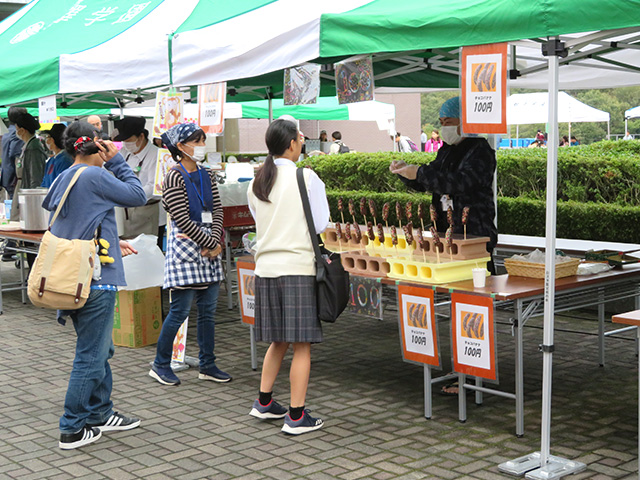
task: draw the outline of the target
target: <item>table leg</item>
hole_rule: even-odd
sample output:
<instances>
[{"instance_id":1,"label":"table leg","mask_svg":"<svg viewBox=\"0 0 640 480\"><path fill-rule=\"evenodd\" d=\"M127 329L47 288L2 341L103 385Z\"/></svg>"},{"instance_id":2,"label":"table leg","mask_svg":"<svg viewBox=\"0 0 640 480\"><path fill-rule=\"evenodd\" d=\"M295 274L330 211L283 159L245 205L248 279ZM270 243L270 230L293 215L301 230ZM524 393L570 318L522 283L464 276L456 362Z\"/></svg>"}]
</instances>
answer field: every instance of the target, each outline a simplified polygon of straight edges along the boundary
<instances>
[{"instance_id":1,"label":"table leg","mask_svg":"<svg viewBox=\"0 0 640 480\"><path fill-rule=\"evenodd\" d=\"M605 364L605 328L604 319L605 315L604 294L604 290L599 288L598 293L598 340L599 360L599 364L602 368Z\"/></svg>"},{"instance_id":2,"label":"table leg","mask_svg":"<svg viewBox=\"0 0 640 480\"><path fill-rule=\"evenodd\" d=\"M20 259L21 286L22 303L26 305L27 301L26 288L24 287L26 278L25 273L26 253L17 252L17 254Z\"/></svg>"},{"instance_id":3,"label":"table leg","mask_svg":"<svg viewBox=\"0 0 640 480\"><path fill-rule=\"evenodd\" d=\"M225 243L224 247L225 249L226 276L227 299L228 303L228 308L229 310L233 309L232 280L231 276L232 262L231 257L232 253L231 246L230 232L228 229L224 229Z\"/></svg>"},{"instance_id":4,"label":"table leg","mask_svg":"<svg viewBox=\"0 0 640 480\"><path fill-rule=\"evenodd\" d=\"M458 396L459 412L459 421L463 423L466 422L467 417L466 408L466 392L464 388L466 381L466 375L459 372L458 377L458 386L459 392Z\"/></svg>"},{"instance_id":5,"label":"table leg","mask_svg":"<svg viewBox=\"0 0 640 480\"><path fill-rule=\"evenodd\" d=\"M478 405L482 405L483 401L483 392L478 390L476 390L475 395L475 404ZM483 382L481 377L475 377L475 385L479 387L483 387Z\"/></svg>"},{"instance_id":6,"label":"table leg","mask_svg":"<svg viewBox=\"0 0 640 480\"><path fill-rule=\"evenodd\" d=\"M250 325L250 339L251 361L251 367L254 371L257 370L257 353L255 335L255 329L254 325Z\"/></svg>"},{"instance_id":7,"label":"table leg","mask_svg":"<svg viewBox=\"0 0 640 480\"><path fill-rule=\"evenodd\" d=\"M516 310L516 318L515 333L516 337L515 348L515 374L516 396L515 402L516 404L516 436L521 438L524 434L524 392L523 369L523 305L522 300L516 300L515 306Z\"/></svg>"},{"instance_id":8,"label":"table leg","mask_svg":"<svg viewBox=\"0 0 640 480\"><path fill-rule=\"evenodd\" d=\"M431 367L425 363L423 366L424 376L424 415L426 419L431 419L432 415L432 395L431 372Z\"/></svg>"}]
</instances>

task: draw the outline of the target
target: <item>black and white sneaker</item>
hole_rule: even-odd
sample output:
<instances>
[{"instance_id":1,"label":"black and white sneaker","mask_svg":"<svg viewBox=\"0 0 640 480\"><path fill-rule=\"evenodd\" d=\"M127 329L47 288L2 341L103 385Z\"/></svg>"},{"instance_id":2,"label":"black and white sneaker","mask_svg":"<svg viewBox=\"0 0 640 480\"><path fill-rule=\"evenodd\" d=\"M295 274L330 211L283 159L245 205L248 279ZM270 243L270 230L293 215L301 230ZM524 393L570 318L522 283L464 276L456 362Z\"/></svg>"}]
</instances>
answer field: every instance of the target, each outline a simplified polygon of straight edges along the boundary
<instances>
[{"instance_id":1,"label":"black and white sneaker","mask_svg":"<svg viewBox=\"0 0 640 480\"><path fill-rule=\"evenodd\" d=\"M78 448L87 445L96 441L103 435L99 429L85 426L79 432L71 434L62 433L60 436L59 447L64 450L69 450Z\"/></svg>"},{"instance_id":2,"label":"black and white sneaker","mask_svg":"<svg viewBox=\"0 0 640 480\"><path fill-rule=\"evenodd\" d=\"M115 411L105 422L101 424L91 424L87 426L97 429L102 432L115 431L120 431L129 430L137 427L141 424L141 420L136 418L130 418Z\"/></svg>"}]
</instances>

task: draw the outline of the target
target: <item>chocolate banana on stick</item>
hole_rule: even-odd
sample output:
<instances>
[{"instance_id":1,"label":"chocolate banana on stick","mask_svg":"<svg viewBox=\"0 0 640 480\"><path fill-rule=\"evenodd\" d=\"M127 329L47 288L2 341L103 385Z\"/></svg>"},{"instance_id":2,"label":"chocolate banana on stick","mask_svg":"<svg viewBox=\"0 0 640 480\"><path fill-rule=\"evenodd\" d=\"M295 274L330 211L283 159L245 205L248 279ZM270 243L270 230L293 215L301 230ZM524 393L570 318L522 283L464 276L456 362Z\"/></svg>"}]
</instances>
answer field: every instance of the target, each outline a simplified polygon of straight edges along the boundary
<instances>
[{"instance_id":1,"label":"chocolate banana on stick","mask_svg":"<svg viewBox=\"0 0 640 480\"><path fill-rule=\"evenodd\" d=\"M412 221L412 202L407 202L406 206L405 204L405 209L406 219L408 222Z\"/></svg>"},{"instance_id":2,"label":"chocolate banana on stick","mask_svg":"<svg viewBox=\"0 0 640 480\"><path fill-rule=\"evenodd\" d=\"M442 243L438 234L434 226L430 226L430 232L432 236L433 240L434 247L436 251L437 261L437 263L440 263L440 259L439 255L440 251L440 247Z\"/></svg>"},{"instance_id":3,"label":"chocolate banana on stick","mask_svg":"<svg viewBox=\"0 0 640 480\"><path fill-rule=\"evenodd\" d=\"M449 207L447 210L447 218L448 224L452 227L454 223L453 211L452 207Z\"/></svg>"},{"instance_id":4,"label":"chocolate banana on stick","mask_svg":"<svg viewBox=\"0 0 640 480\"><path fill-rule=\"evenodd\" d=\"M350 228L350 224L346 222L345 227L344 235L347 241L350 241L352 237L351 234Z\"/></svg>"},{"instance_id":5,"label":"chocolate banana on stick","mask_svg":"<svg viewBox=\"0 0 640 480\"><path fill-rule=\"evenodd\" d=\"M427 242L423 236L422 231L421 229L417 229L416 234L416 238L421 250L422 250L423 257L423 261L427 262L426 261L426 258L425 253L428 247Z\"/></svg>"},{"instance_id":6,"label":"chocolate banana on stick","mask_svg":"<svg viewBox=\"0 0 640 480\"><path fill-rule=\"evenodd\" d=\"M338 209L340 213L341 217L342 223L345 223L343 209L344 211L343 201L342 197L339 197L338 200L337 205L338 203Z\"/></svg>"},{"instance_id":7,"label":"chocolate banana on stick","mask_svg":"<svg viewBox=\"0 0 640 480\"><path fill-rule=\"evenodd\" d=\"M372 242L375 240L375 236L374 229L372 222L368 222L367 225L367 234L370 241Z\"/></svg>"},{"instance_id":8,"label":"chocolate banana on stick","mask_svg":"<svg viewBox=\"0 0 640 480\"><path fill-rule=\"evenodd\" d=\"M398 242L397 231L395 225L392 225L390 228L391 237L393 246L395 247L397 254L397 246Z\"/></svg>"},{"instance_id":9,"label":"chocolate banana on stick","mask_svg":"<svg viewBox=\"0 0 640 480\"><path fill-rule=\"evenodd\" d=\"M451 225L447 230L445 234L445 241L450 253L450 260L453 261L452 252L453 242L452 235L453 231L453 227Z\"/></svg>"},{"instance_id":10,"label":"chocolate banana on stick","mask_svg":"<svg viewBox=\"0 0 640 480\"><path fill-rule=\"evenodd\" d=\"M342 229L341 228L341 224L338 222L335 223L336 234L340 249L342 248L341 245L341 241L343 237Z\"/></svg>"},{"instance_id":11,"label":"chocolate banana on stick","mask_svg":"<svg viewBox=\"0 0 640 480\"><path fill-rule=\"evenodd\" d=\"M384 249L385 243L385 239L384 228L381 223L378 223L377 226L377 230L379 242L382 244L382 245Z\"/></svg>"},{"instance_id":12,"label":"chocolate banana on stick","mask_svg":"<svg viewBox=\"0 0 640 480\"><path fill-rule=\"evenodd\" d=\"M388 219L390 211L390 204L389 202L385 202L382 209L382 219L385 223L388 229Z\"/></svg>"},{"instance_id":13,"label":"chocolate banana on stick","mask_svg":"<svg viewBox=\"0 0 640 480\"><path fill-rule=\"evenodd\" d=\"M373 218L373 222L377 224L376 213L376 207L375 203L373 199L368 199L368 204L370 213Z\"/></svg>"},{"instance_id":14,"label":"chocolate banana on stick","mask_svg":"<svg viewBox=\"0 0 640 480\"><path fill-rule=\"evenodd\" d=\"M466 231L466 227L468 219L468 217L470 209L467 205L463 208L461 220L464 230L464 238L466 241L467 236Z\"/></svg>"},{"instance_id":15,"label":"chocolate banana on stick","mask_svg":"<svg viewBox=\"0 0 640 480\"><path fill-rule=\"evenodd\" d=\"M403 230L405 235L406 242L408 247L411 247L413 244L413 239L414 241L413 234L413 229L411 221L403 226Z\"/></svg>"},{"instance_id":16,"label":"chocolate banana on stick","mask_svg":"<svg viewBox=\"0 0 640 480\"><path fill-rule=\"evenodd\" d=\"M434 205L430 205L430 209L429 207L430 212L430 216L431 222L434 228L434 229L438 227L436 226L437 218L437 213L436 209Z\"/></svg>"},{"instance_id":17,"label":"chocolate banana on stick","mask_svg":"<svg viewBox=\"0 0 640 480\"><path fill-rule=\"evenodd\" d=\"M353 199L349 199L348 202L348 208L349 212L352 217L352 221L355 223L356 222L355 217L355 207Z\"/></svg>"},{"instance_id":18,"label":"chocolate banana on stick","mask_svg":"<svg viewBox=\"0 0 640 480\"><path fill-rule=\"evenodd\" d=\"M403 210L401 204L398 202L397 201L395 207L396 211L397 219L399 223L400 228L402 228L403 212Z\"/></svg>"},{"instance_id":19,"label":"chocolate banana on stick","mask_svg":"<svg viewBox=\"0 0 640 480\"><path fill-rule=\"evenodd\" d=\"M356 242L360 243L362 239L362 236L361 231L359 226L355 221L353 224L353 237L356 241Z\"/></svg>"},{"instance_id":20,"label":"chocolate banana on stick","mask_svg":"<svg viewBox=\"0 0 640 480\"><path fill-rule=\"evenodd\" d=\"M367 226L367 216L366 218L367 212L367 202L365 197L361 197L360 201L359 202L360 212L363 217L363 224Z\"/></svg>"}]
</instances>

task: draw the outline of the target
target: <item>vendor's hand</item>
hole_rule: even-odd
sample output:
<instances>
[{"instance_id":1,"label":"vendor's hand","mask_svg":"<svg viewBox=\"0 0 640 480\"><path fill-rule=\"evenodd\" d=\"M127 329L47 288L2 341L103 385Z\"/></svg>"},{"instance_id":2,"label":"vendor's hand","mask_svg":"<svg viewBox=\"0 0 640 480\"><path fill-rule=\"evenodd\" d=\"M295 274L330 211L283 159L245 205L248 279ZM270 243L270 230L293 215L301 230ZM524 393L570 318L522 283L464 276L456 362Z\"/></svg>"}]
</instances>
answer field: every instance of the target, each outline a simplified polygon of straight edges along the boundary
<instances>
[{"instance_id":1,"label":"vendor's hand","mask_svg":"<svg viewBox=\"0 0 640 480\"><path fill-rule=\"evenodd\" d=\"M133 248L131 244L126 241L120 239L119 243L121 251L122 257L125 257L132 254L138 254L138 251L134 248Z\"/></svg>"},{"instance_id":2,"label":"vendor's hand","mask_svg":"<svg viewBox=\"0 0 640 480\"><path fill-rule=\"evenodd\" d=\"M94 138L94 142L97 146L99 150L98 154L99 154L101 159L106 163L115 156L118 152L118 150L114 143L110 141L102 140L96 137Z\"/></svg>"},{"instance_id":3,"label":"vendor's hand","mask_svg":"<svg viewBox=\"0 0 640 480\"><path fill-rule=\"evenodd\" d=\"M415 180L417 177L418 165L409 165L402 161L394 161L390 164L389 168L392 173L400 175L410 180Z\"/></svg>"},{"instance_id":4,"label":"vendor's hand","mask_svg":"<svg viewBox=\"0 0 640 480\"><path fill-rule=\"evenodd\" d=\"M201 250L201 254L202 256L214 259L220 255L222 250L220 244L213 249L202 248Z\"/></svg>"}]
</instances>

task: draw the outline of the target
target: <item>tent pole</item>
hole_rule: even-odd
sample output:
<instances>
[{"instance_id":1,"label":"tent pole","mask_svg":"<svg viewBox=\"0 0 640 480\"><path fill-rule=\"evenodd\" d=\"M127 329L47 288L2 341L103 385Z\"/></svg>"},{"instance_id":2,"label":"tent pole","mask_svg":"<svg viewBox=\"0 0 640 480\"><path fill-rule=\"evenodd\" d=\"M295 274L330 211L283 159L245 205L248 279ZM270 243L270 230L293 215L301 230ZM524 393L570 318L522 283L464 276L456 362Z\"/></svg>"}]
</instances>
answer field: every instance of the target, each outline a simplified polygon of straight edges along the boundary
<instances>
[{"instance_id":1,"label":"tent pole","mask_svg":"<svg viewBox=\"0 0 640 480\"><path fill-rule=\"evenodd\" d=\"M629 118L625 117L625 131L624 133L625 137L628 130L628 119ZM608 123L609 125L609 122Z\"/></svg>"},{"instance_id":2,"label":"tent pole","mask_svg":"<svg viewBox=\"0 0 640 480\"><path fill-rule=\"evenodd\" d=\"M518 147L519 143L519 125L516 125L516 148Z\"/></svg>"},{"instance_id":3,"label":"tent pole","mask_svg":"<svg viewBox=\"0 0 640 480\"><path fill-rule=\"evenodd\" d=\"M556 244L557 196L557 160L559 144L558 139L558 94L559 72L559 56L566 56L567 52L563 43L552 37L543 47L543 52L548 51L549 82L548 121L546 223L544 302L544 320L543 343L540 347L543 353L543 376L541 438L541 451L500 465L499 470L516 475L521 475L526 472L525 478L531 480L552 480L582 471L586 468L585 464L550 455L551 406L552 390L552 364L554 345L555 258Z\"/></svg>"},{"instance_id":4,"label":"tent pole","mask_svg":"<svg viewBox=\"0 0 640 480\"><path fill-rule=\"evenodd\" d=\"M568 134L569 142L571 142L571 122L569 122L568 125Z\"/></svg>"},{"instance_id":5,"label":"tent pole","mask_svg":"<svg viewBox=\"0 0 640 480\"><path fill-rule=\"evenodd\" d=\"M610 120L608 120L607 123L607 140L610 140ZM625 129L625 136L626 134L626 128ZM626 124L626 119L625 122ZM626 125L624 126L626 127Z\"/></svg>"}]
</instances>

